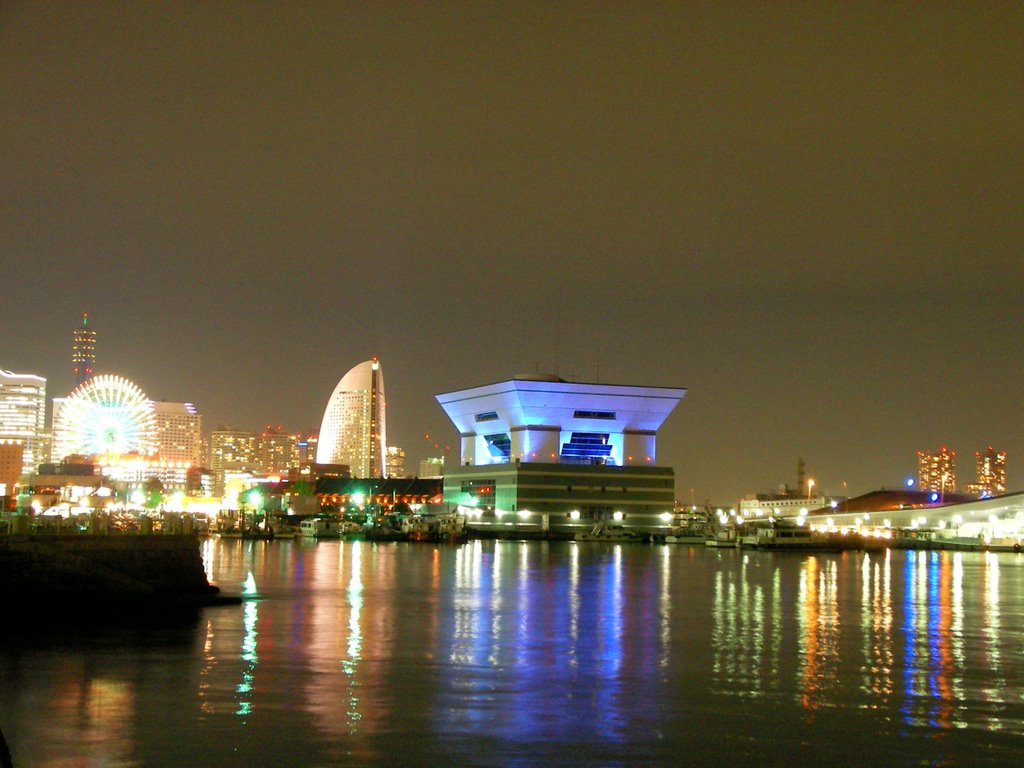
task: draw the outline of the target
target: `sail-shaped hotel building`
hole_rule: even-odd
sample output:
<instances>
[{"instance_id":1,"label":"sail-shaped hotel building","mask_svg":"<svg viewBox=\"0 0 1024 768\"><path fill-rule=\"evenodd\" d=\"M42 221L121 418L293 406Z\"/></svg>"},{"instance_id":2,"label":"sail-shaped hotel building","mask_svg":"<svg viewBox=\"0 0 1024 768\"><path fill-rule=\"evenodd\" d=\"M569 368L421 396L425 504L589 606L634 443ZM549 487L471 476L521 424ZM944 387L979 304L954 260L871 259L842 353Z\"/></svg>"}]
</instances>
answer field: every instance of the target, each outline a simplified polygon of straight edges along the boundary
<instances>
[{"instance_id":1,"label":"sail-shaped hotel building","mask_svg":"<svg viewBox=\"0 0 1024 768\"><path fill-rule=\"evenodd\" d=\"M346 373L336 386L326 406L319 435L316 457L317 464L341 464L349 467L353 476L363 478L381 478L385 473L386 429L385 413L386 409L383 376L379 361L375 357L354 367Z\"/></svg>"}]
</instances>

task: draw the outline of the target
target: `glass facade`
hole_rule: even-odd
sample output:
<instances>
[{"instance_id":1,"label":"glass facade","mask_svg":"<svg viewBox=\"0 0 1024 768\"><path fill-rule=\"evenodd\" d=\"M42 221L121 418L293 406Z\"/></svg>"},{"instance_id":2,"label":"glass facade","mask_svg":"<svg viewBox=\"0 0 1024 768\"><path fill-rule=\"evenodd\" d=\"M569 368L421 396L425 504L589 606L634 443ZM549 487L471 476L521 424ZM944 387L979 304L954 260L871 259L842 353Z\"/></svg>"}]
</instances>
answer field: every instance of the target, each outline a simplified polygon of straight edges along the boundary
<instances>
[{"instance_id":1,"label":"glass facade","mask_svg":"<svg viewBox=\"0 0 1024 768\"><path fill-rule=\"evenodd\" d=\"M338 383L327 404L321 425L316 457L317 464L346 464L354 477L377 478L385 476L386 466L386 405L382 370L378 360L374 358L353 367Z\"/></svg>"},{"instance_id":2,"label":"glass facade","mask_svg":"<svg viewBox=\"0 0 1024 768\"><path fill-rule=\"evenodd\" d=\"M20 374L0 370L0 439L18 441L24 445L22 473L34 473L38 465L46 460L45 412L46 408L46 379L32 374Z\"/></svg>"}]
</instances>

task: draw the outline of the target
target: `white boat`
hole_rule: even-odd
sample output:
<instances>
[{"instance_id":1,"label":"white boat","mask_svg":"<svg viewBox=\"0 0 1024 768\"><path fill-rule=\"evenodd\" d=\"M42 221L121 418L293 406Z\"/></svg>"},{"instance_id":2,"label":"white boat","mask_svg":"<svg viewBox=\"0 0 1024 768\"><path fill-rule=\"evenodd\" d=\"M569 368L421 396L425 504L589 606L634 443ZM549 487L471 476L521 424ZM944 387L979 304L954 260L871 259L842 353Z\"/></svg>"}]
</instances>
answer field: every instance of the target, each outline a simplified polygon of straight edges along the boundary
<instances>
[{"instance_id":1,"label":"white boat","mask_svg":"<svg viewBox=\"0 0 1024 768\"><path fill-rule=\"evenodd\" d=\"M671 528L663 537L656 536L653 540L669 544L704 544L707 538L707 533L703 526L686 526Z\"/></svg>"},{"instance_id":2,"label":"white boat","mask_svg":"<svg viewBox=\"0 0 1024 768\"><path fill-rule=\"evenodd\" d=\"M834 538L827 535L812 531L802 526L784 526L776 525L769 527L759 527L751 534L743 537L741 546L751 548L777 550L822 550L841 549L841 542Z\"/></svg>"},{"instance_id":3,"label":"white boat","mask_svg":"<svg viewBox=\"0 0 1024 768\"><path fill-rule=\"evenodd\" d=\"M666 534L663 540L665 544L697 544L706 543L706 537L702 535Z\"/></svg>"},{"instance_id":4,"label":"white boat","mask_svg":"<svg viewBox=\"0 0 1024 768\"><path fill-rule=\"evenodd\" d=\"M718 532L713 536L706 539L704 543L706 547L729 548L736 548L738 544L734 530L724 530Z\"/></svg>"},{"instance_id":5,"label":"white boat","mask_svg":"<svg viewBox=\"0 0 1024 768\"><path fill-rule=\"evenodd\" d=\"M346 523L342 520L327 518L315 517L317 518L309 518L300 522L300 535L312 538L342 538L345 532Z\"/></svg>"},{"instance_id":6,"label":"white boat","mask_svg":"<svg viewBox=\"0 0 1024 768\"><path fill-rule=\"evenodd\" d=\"M618 525L607 525L600 523L588 532L578 533L574 535L574 541L639 541L640 537L636 534L628 530L624 526Z\"/></svg>"}]
</instances>

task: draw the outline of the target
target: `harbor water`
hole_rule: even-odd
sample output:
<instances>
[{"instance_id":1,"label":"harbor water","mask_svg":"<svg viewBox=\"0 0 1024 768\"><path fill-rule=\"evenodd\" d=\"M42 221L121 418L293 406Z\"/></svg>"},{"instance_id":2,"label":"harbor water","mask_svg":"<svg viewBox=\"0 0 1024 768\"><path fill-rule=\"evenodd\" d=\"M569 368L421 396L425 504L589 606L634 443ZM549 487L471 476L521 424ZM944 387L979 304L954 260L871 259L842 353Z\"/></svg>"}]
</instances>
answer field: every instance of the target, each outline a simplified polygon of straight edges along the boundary
<instances>
[{"instance_id":1,"label":"harbor water","mask_svg":"<svg viewBox=\"0 0 1024 768\"><path fill-rule=\"evenodd\" d=\"M250 541L209 539L200 543L208 576L226 592L244 595L242 605L204 609L193 616L138 625L30 627L9 621L0 638L0 726L9 743L15 768L113 766L330 766L1013 765L1024 763L1024 554L926 551L798 553L725 550L678 544L474 541L456 546L335 541Z\"/></svg>"}]
</instances>

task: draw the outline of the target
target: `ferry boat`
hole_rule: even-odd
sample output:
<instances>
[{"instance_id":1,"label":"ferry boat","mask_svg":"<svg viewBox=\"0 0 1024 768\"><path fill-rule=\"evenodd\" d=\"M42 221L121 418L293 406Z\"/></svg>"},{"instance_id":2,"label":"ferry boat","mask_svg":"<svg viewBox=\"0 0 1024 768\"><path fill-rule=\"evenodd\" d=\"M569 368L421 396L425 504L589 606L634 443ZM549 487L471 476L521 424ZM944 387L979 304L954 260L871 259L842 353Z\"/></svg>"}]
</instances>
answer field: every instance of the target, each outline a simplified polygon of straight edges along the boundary
<instances>
[{"instance_id":1,"label":"ferry boat","mask_svg":"<svg viewBox=\"0 0 1024 768\"><path fill-rule=\"evenodd\" d=\"M775 525L771 526L758 527L742 538L740 542L741 547L774 550L815 550L840 549L838 543L826 534L817 533L804 526Z\"/></svg>"}]
</instances>

